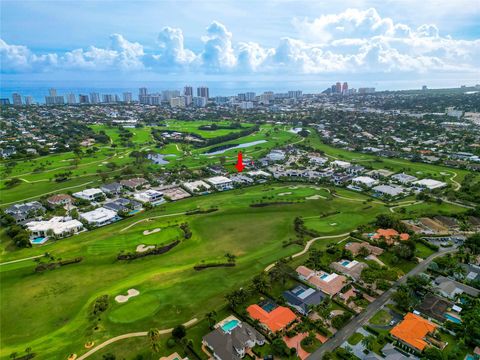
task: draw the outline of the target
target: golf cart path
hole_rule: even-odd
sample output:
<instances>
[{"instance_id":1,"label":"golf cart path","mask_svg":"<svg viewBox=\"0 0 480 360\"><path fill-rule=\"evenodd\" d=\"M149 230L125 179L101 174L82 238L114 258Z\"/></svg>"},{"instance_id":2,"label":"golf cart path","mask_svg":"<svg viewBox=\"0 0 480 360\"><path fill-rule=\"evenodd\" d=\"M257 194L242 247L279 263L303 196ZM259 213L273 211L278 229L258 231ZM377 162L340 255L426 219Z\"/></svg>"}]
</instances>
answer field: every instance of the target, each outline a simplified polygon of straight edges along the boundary
<instances>
[{"instance_id":1,"label":"golf cart path","mask_svg":"<svg viewBox=\"0 0 480 360\"><path fill-rule=\"evenodd\" d=\"M292 255L292 258L295 258L304 255L315 241L323 239L329 239L343 237L347 237L351 234L349 232L337 235L330 235L317 237L312 239L307 242L304 248L304 249L297 253ZM266 272L270 271L275 265L277 263L275 262L266 267L264 270Z\"/></svg>"},{"instance_id":2,"label":"golf cart path","mask_svg":"<svg viewBox=\"0 0 480 360\"><path fill-rule=\"evenodd\" d=\"M148 335L148 332L138 332L123 334L109 339L93 348L86 353L78 357L77 360L81 360L85 359L90 356L96 352L113 343L121 340L136 337L143 337ZM198 318L194 318L183 324L185 327L189 327L193 325L198 322ZM167 329L159 330L159 334L163 335L171 333L174 329L172 328Z\"/></svg>"},{"instance_id":3,"label":"golf cart path","mask_svg":"<svg viewBox=\"0 0 480 360\"><path fill-rule=\"evenodd\" d=\"M0 266L20 262L34 259L44 257L45 255L41 254L43 255L40 255L24 258L19 259L5 262L1 263L0 262Z\"/></svg>"}]
</instances>

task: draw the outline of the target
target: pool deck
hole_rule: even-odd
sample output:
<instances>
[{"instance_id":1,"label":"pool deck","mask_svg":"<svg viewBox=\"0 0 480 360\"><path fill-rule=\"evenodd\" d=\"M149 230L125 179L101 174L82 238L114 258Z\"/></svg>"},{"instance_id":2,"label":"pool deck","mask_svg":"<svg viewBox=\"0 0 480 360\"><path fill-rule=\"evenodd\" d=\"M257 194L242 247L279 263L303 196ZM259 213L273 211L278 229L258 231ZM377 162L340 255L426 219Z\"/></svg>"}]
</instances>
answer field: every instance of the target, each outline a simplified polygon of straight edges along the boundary
<instances>
[{"instance_id":1,"label":"pool deck","mask_svg":"<svg viewBox=\"0 0 480 360\"><path fill-rule=\"evenodd\" d=\"M223 326L225 324L231 321L237 320L240 324L241 322L241 321L233 315L230 315L222 320L216 324L214 326L215 330L216 329Z\"/></svg>"}]
</instances>

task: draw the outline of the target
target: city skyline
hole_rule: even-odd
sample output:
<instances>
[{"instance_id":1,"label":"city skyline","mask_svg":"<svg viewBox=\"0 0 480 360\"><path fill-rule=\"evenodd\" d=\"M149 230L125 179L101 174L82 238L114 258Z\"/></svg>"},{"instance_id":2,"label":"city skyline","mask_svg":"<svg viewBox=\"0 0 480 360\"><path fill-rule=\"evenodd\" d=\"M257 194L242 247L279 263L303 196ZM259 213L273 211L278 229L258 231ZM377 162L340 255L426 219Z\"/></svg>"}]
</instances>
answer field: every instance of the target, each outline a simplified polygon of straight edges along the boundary
<instances>
[{"instance_id":1,"label":"city skyline","mask_svg":"<svg viewBox=\"0 0 480 360\"><path fill-rule=\"evenodd\" d=\"M280 74L286 79L301 79L307 77L325 79L348 74L362 81L387 78L393 81L422 78L426 84L429 80L444 79L445 85L452 85L452 79L472 79L475 84L480 77L479 62L480 36L477 26L480 12L471 1L455 6L435 6L435 0L422 5L411 2L389 2L385 4L375 1L348 2L342 6L326 6L286 1L273 1L256 6L253 13L250 1L243 3L243 7L230 2L205 2L202 7L192 2L182 2L172 8L172 2L120 2L108 7L106 2L80 2L73 4L45 1L20 4L10 1L2 1L3 26L0 44L2 63L2 74L5 80L40 79L85 79L100 80L118 77L127 80L168 80L188 77L194 80L223 80L274 79ZM60 16L51 16L49 9L60 15L75 11L77 16L67 22ZM99 21L107 9L113 12L112 18ZM420 13L429 5L431 9L428 18ZM125 25L123 20L127 12L134 14ZM188 17L188 10L205 16ZM259 28L252 23L265 25L268 29ZM37 20L27 22L27 18Z\"/></svg>"}]
</instances>

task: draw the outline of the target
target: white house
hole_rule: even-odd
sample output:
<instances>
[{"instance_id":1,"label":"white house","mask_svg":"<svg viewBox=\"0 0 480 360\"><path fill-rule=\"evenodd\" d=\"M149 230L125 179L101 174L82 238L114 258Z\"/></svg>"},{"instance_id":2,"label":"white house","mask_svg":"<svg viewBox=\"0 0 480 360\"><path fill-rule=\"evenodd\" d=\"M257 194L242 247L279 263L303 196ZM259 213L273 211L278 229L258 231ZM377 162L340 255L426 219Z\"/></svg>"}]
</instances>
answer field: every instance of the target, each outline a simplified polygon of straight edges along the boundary
<instances>
[{"instance_id":1,"label":"white house","mask_svg":"<svg viewBox=\"0 0 480 360\"><path fill-rule=\"evenodd\" d=\"M102 190L101 190L97 188L90 188L79 192L73 193L73 196L77 198L86 200L91 201L95 201L105 196Z\"/></svg>"},{"instance_id":2,"label":"white house","mask_svg":"<svg viewBox=\"0 0 480 360\"><path fill-rule=\"evenodd\" d=\"M233 188L233 182L229 178L222 176L217 176L206 179L206 183L207 182L213 186L218 190L220 191L229 190Z\"/></svg>"},{"instance_id":3,"label":"white house","mask_svg":"<svg viewBox=\"0 0 480 360\"><path fill-rule=\"evenodd\" d=\"M58 216L44 221L33 221L29 222L25 225L31 234L32 238L43 237L47 237L51 230L56 237L63 237L71 235L77 233L83 229L83 225L80 221L73 219L69 217L62 217Z\"/></svg>"},{"instance_id":4,"label":"white house","mask_svg":"<svg viewBox=\"0 0 480 360\"><path fill-rule=\"evenodd\" d=\"M419 187L426 188L430 190L442 188L447 186L447 183L432 179L423 179L413 182L413 184Z\"/></svg>"},{"instance_id":5,"label":"white house","mask_svg":"<svg viewBox=\"0 0 480 360\"><path fill-rule=\"evenodd\" d=\"M365 185L363 186L371 187L379 183L378 182L378 181L370 177L366 176L359 176L352 179L352 183L360 185Z\"/></svg>"},{"instance_id":6,"label":"white house","mask_svg":"<svg viewBox=\"0 0 480 360\"><path fill-rule=\"evenodd\" d=\"M201 180L197 180L199 181L186 182L181 185L185 188L185 189L191 193L202 192L208 191L211 187L210 185L205 182Z\"/></svg>"},{"instance_id":7,"label":"white house","mask_svg":"<svg viewBox=\"0 0 480 360\"><path fill-rule=\"evenodd\" d=\"M101 207L94 210L84 213L79 214L80 218L84 220L89 224L95 226L101 226L109 224L119 219L118 214L114 211Z\"/></svg>"},{"instance_id":8,"label":"white house","mask_svg":"<svg viewBox=\"0 0 480 360\"><path fill-rule=\"evenodd\" d=\"M339 160L335 160L330 163L331 165L332 166L336 168L346 169L350 167L351 165L351 163L349 162Z\"/></svg>"},{"instance_id":9,"label":"white house","mask_svg":"<svg viewBox=\"0 0 480 360\"><path fill-rule=\"evenodd\" d=\"M134 198L143 203L150 203L153 205L157 205L161 203L165 202L162 192L151 189L148 190L140 192L138 192L134 194Z\"/></svg>"},{"instance_id":10,"label":"white house","mask_svg":"<svg viewBox=\"0 0 480 360\"><path fill-rule=\"evenodd\" d=\"M387 196L395 197L404 194L405 189L403 187L394 185L379 185L372 188L372 190L376 192L378 194L384 196L389 195Z\"/></svg>"},{"instance_id":11,"label":"white house","mask_svg":"<svg viewBox=\"0 0 480 360\"><path fill-rule=\"evenodd\" d=\"M408 184L418 180L415 176L409 175L404 173L400 173L392 176L391 178L403 184Z\"/></svg>"}]
</instances>

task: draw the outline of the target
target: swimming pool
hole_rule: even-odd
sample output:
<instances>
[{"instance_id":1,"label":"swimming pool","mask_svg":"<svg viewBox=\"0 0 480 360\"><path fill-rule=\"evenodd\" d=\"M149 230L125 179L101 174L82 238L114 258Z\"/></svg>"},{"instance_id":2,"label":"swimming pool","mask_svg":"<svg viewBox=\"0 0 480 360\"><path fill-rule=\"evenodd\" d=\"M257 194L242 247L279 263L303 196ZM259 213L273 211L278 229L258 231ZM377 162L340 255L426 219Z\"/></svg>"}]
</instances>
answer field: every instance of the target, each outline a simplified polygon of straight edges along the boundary
<instances>
[{"instance_id":1,"label":"swimming pool","mask_svg":"<svg viewBox=\"0 0 480 360\"><path fill-rule=\"evenodd\" d=\"M444 313L444 317L448 320L450 321L458 324L462 323L461 319L459 319L455 317L450 315L451 314L446 313L445 315Z\"/></svg>"},{"instance_id":2,"label":"swimming pool","mask_svg":"<svg viewBox=\"0 0 480 360\"><path fill-rule=\"evenodd\" d=\"M266 301L260 304L259 304L262 309L269 313L274 310L277 306L276 304L270 301L266 300Z\"/></svg>"},{"instance_id":3,"label":"swimming pool","mask_svg":"<svg viewBox=\"0 0 480 360\"><path fill-rule=\"evenodd\" d=\"M320 278L320 279L324 280L330 275L326 274L323 274Z\"/></svg>"},{"instance_id":4,"label":"swimming pool","mask_svg":"<svg viewBox=\"0 0 480 360\"><path fill-rule=\"evenodd\" d=\"M232 319L221 326L221 327L224 332L228 332L232 330L239 325L239 321L235 319Z\"/></svg>"},{"instance_id":5,"label":"swimming pool","mask_svg":"<svg viewBox=\"0 0 480 360\"><path fill-rule=\"evenodd\" d=\"M132 215L139 212L141 210L137 209L135 210L133 210L128 213L130 215Z\"/></svg>"},{"instance_id":6,"label":"swimming pool","mask_svg":"<svg viewBox=\"0 0 480 360\"><path fill-rule=\"evenodd\" d=\"M342 262L341 265L345 267L350 264L350 263L351 262L346 260Z\"/></svg>"},{"instance_id":7,"label":"swimming pool","mask_svg":"<svg viewBox=\"0 0 480 360\"><path fill-rule=\"evenodd\" d=\"M38 245L45 243L47 240L47 238L46 237L39 237L35 238L29 241L33 244Z\"/></svg>"}]
</instances>

